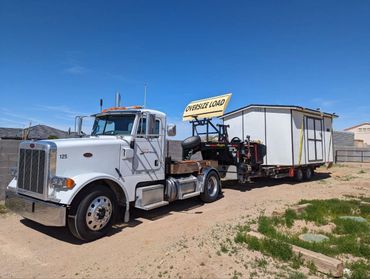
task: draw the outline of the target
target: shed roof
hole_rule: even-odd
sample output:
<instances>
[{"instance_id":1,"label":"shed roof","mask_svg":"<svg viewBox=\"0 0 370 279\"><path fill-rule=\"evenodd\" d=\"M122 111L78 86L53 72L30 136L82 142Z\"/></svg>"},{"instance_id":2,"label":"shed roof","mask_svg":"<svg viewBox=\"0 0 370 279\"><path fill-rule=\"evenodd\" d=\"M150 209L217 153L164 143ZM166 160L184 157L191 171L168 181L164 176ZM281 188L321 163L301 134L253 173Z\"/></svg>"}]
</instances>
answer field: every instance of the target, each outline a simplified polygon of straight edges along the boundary
<instances>
[{"instance_id":1,"label":"shed roof","mask_svg":"<svg viewBox=\"0 0 370 279\"><path fill-rule=\"evenodd\" d=\"M246 106L232 111L227 113L220 117L221 119L227 116L252 108L270 108L283 109L300 111L318 115L323 115L334 118L339 116L334 113L328 113L317 110L312 109L294 105L276 105L256 104L251 104Z\"/></svg>"}]
</instances>

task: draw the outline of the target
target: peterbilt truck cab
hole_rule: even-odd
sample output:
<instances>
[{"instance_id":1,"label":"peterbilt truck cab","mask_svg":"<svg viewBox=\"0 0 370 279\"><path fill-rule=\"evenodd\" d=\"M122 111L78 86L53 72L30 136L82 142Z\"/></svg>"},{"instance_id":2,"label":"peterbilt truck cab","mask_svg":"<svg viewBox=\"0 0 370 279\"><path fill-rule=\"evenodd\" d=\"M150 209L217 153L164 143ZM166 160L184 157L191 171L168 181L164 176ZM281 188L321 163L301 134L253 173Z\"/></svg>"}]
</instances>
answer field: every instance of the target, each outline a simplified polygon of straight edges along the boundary
<instances>
[{"instance_id":1,"label":"peterbilt truck cab","mask_svg":"<svg viewBox=\"0 0 370 279\"><path fill-rule=\"evenodd\" d=\"M167 152L167 136L174 136L177 128L173 125L167 125L166 115L159 111L135 107L113 107L96 114L91 136L66 139L27 141L21 142L19 149L18 165L13 178L6 190L6 206L23 217L47 226L67 226L74 236L87 242L104 236L115 222L120 212L124 212L122 216L125 222L129 221L130 206L145 210L149 210L166 205L174 201L200 196L205 203L217 200L221 187L220 176L214 163L207 161L191 161L173 162Z\"/></svg>"}]
</instances>

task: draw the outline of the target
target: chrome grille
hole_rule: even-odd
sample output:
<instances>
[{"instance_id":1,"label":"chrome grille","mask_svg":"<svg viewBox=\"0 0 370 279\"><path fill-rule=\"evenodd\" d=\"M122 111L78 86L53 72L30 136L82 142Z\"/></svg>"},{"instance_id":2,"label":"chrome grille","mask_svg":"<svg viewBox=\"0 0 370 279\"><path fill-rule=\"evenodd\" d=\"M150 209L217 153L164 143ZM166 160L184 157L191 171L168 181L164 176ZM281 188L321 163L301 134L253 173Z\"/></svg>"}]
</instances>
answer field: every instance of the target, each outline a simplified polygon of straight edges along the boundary
<instances>
[{"instance_id":1,"label":"chrome grille","mask_svg":"<svg viewBox=\"0 0 370 279\"><path fill-rule=\"evenodd\" d=\"M19 161L18 176L18 188L39 194L43 194L44 190L45 178L45 169L46 153L44 150L30 149L20 149Z\"/></svg>"}]
</instances>

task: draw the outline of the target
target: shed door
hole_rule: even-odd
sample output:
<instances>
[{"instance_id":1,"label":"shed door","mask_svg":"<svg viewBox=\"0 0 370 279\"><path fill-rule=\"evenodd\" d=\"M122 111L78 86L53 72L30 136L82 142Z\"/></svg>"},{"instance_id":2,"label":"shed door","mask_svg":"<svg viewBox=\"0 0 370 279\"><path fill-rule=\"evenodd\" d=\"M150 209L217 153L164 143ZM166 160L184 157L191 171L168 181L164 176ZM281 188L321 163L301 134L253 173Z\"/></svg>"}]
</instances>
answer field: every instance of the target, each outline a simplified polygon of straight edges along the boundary
<instances>
[{"instance_id":1,"label":"shed door","mask_svg":"<svg viewBox=\"0 0 370 279\"><path fill-rule=\"evenodd\" d=\"M307 135L308 157L308 161L312 162L313 161L322 161L323 159L323 145L322 130L323 126L322 123L322 119L313 118L311 117L307 117Z\"/></svg>"}]
</instances>

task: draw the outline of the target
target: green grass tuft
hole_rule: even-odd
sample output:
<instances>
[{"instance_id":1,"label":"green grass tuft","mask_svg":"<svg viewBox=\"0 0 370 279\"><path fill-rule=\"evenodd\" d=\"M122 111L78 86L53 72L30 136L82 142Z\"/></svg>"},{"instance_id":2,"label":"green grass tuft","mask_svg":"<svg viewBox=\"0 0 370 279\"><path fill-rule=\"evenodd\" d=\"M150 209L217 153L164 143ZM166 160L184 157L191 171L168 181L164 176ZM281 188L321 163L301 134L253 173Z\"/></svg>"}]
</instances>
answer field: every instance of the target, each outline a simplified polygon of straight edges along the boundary
<instances>
[{"instance_id":1,"label":"green grass tuft","mask_svg":"<svg viewBox=\"0 0 370 279\"><path fill-rule=\"evenodd\" d=\"M291 260L291 267L294 269L299 269L301 265L305 264L304 263L304 261L301 256L302 255L296 256L298 255L293 255L292 259Z\"/></svg>"},{"instance_id":2,"label":"green grass tuft","mask_svg":"<svg viewBox=\"0 0 370 279\"><path fill-rule=\"evenodd\" d=\"M370 233L370 231L369 224L364 222L358 222L354 220L348 219L335 218L334 222L336 225L336 229L335 227L334 233L341 234L339 235L348 234L357 235L362 233L366 234Z\"/></svg>"},{"instance_id":3,"label":"green grass tuft","mask_svg":"<svg viewBox=\"0 0 370 279\"><path fill-rule=\"evenodd\" d=\"M220 249L222 253L227 253L229 251L227 247L223 244L219 245L221 246L221 249Z\"/></svg>"},{"instance_id":4,"label":"green grass tuft","mask_svg":"<svg viewBox=\"0 0 370 279\"><path fill-rule=\"evenodd\" d=\"M246 243L248 244L248 248L251 250L256 251L262 251L262 245L260 241L255 237L246 236L245 240L245 244Z\"/></svg>"},{"instance_id":5,"label":"green grass tuft","mask_svg":"<svg viewBox=\"0 0 370 279\"><path fill-rule=\"evenodd\" d=\"M290 273L289 272L288 279L306 279L307 277L307 276L300 272L295 271Z\"/></svg>"},{"instance_id":6,"label":"green grass tuft","mask_svg":"<svg viewBox=\"0 0 370 279\"><path fill-rule=\"evenodd\" d=\"M4 206L6 205L0 204L0 214L6 214L8 211L6 207Z\"/></svg>"},{"instance_id":7,"label":"green grass tuft","mask_svg":"<svg viewBox=\"0 0 370 279\"><path fill-rule=\"evenodd\" d=\"M235 243L246 243L246 236L245 232L240 232L241 231L237 232L237 233L234 239Z\"/></svg>"},{"instance_id":8,"label":"green grass tuft","mask_svg":"<svg viewBox=\"0 0 370 279\"><path fill-rule=\"evenodd\" d=\"M317 268L315 264L313 263L315 262L309 261L307 264L307 266L309 270L309 274L311 275L315 275L317 272Z\"/></svg>"},{"instance_id":9,"label":"green grass tuft","mask_svg":"<svg viewBox=\"0 0 370 279\"><path fill-rule=\"evenodd\" d=\"M304 211L299 217L303 219L308 221L312 221L318 224L327 224L329 219L334 219L337 217L345 215L353 215L354 212L356 215L360 215L364 213L362 210L366 211L370 209L363 207L367 206L362 206L358 200L348 200L330 199L328 200L302 200L299 204L310 203L311 205L307 207Z\"/></svg>"},{"instance_id":10,"label":"green grass tuft","mask_svg":"<svg viewBox=\"0 0 370 279\"><path fill-rule=\"evenodd\" d=\"M265 216L261 216L258 220L258 231L263 234L271 237L276 235L277 233L275 228L274 227L274 223L272 218L269 218Z\"/></svg>"},{"instance_id":11,"label":"green grass tuft","mask_svg":"<svg viewBox=\"0 0 370 279\"><path fill-rule=\"evenodd\" d=\"M285 223L288 228L291 228L293 226L294 222L294 220L298 218L297 214L294 210L290 209L287 209L285 212L284 216L283 216L285 220Z\"/></svg>"},{"instance_id":12,"label":"green grass tuft","mask_svg":"<svg viewBox=\"0 0 370 279\"><path fill-rule=\"evenodd\" d=\"M286 261L290 260L293 256L292 248L289 244L273 239L266 238L264 239L260 239L260 240L255 237L253 237L247 236L245 240L248 245L249 249L262 252L264 254L269 255L273 257L281 260Z\"/></svg>"},{"instance_id":13,"label":"green grass tuft","mask_svg":"<svg viewBox=\"0 0 370 279\"><path fill-rule=\"evenodd\" d=\"M299 204L310 203L310 206L306 207L303 212L299 213L289 209L280 217L272 217L260 216L257 221L259 232L267 237L263 239L259 239L246 235L246 230L240 229L237 232L234 239L235 243L246 243L249 249L259 251L264 254L283 261L288 262L291 268L297 269L304 264L310 269L310 275L316 274L317 269L313 263L308 262L304 262L292 252L291 245L295 245L306 249L334 257L343 254L349 254L360 259L353 263L349 263L346 265L352 272L352 278L370 278L370 206L361 203L361 201L370 201L370 198L362 197L360 199L353 197L347 200L332 199L326 200L302 200ZM318 243L302 241L298 236L301 232L297 232L297 234L288 234L280 232L278 229L280 225L285 226L289 228L293 226L295 220L314 221L318 226L330 223L334 223L335 227L332 233L325 233L329 238L328 240ZM368 220L368 222L357 222L351 219L347 219L339 218L342 216L360 216ZM301 278L299 273L291 273L288 278Z\"/></svg>"},{"instance_id":14,"label":"green grass tuft","mask_svg":"<svg viewBox=\"0 0 370 279\"><path fill-rule=\"evenodd\" d=\"M359 279L370 278L370 263L366 263L365 261L359 260L361 261L357 261L349 265L349 268L351 271L352 272L351 279Z\"/></svg>"},{"instance_id":15,"label":"green grass tuft","mask_svg":"<svg viewBox=\"0 0 370 279\"><path fill-rule=\"evenodd\" d=\"M263 269L267 267L268 263L266 259L262 258L263 259L256 259L256 261L257 267L262 268L263 268Z\"/></svg>"}]
</instances>

